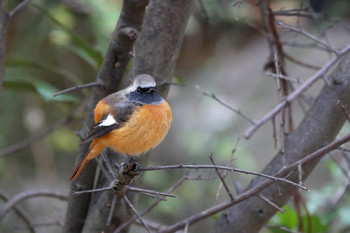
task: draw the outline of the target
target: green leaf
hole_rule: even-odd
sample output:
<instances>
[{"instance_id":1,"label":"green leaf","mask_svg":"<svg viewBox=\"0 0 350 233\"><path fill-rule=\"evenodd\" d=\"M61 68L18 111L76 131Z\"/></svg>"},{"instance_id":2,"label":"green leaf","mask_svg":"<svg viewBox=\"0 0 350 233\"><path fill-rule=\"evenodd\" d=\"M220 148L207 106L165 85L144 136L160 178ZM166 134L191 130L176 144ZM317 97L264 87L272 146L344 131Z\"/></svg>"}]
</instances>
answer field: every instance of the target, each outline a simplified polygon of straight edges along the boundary
<instances>
[{"instance_id":1,"label":"green leaf","mask_svg":"<svg viewBox=\"0 0 350 233\"><path fill-rule=\"evenodd\" d=\"M49 17L52 21L69 35L76 45L86 52L89 56L95 60L99 67L101 66L103 59L103 57L100 51L96 50L89 45L85 40L74 33L67 27L53 16L50 12L41 6L35 4L31 4L35 7L45 15Z\"/></svg>"},{"instance_id":2,"label":"green leaf","mask_svg":"<svg viewBox=\"0 0 350 233\"><path fill-rule=\"evenodd\" d=\"M5 63L6 67L20 67L29 68L40 69L55 73L70 80L71 81L76 85L78 85L82 84L81 80L75 75L72 73L66 70L59 67L50 65L42 62L34 61L19 58L16 58L12 59L7 59Z\"/></svg>"},{"instance_id":3,"label":"green leaf","mask_svg":"<svg viewBox=\"0 0 350 233\"><path fill-rule=\"evenodd\" d=\"M283 208L285 211L285 213L279 213L281 220L281 224L289 229L293 229L297 227L298 222L298 218L297 214L292 208L288 206L284 206Z\"/></svg>"},{"instance_id":4,"label":"green leaf","mask_svg":"<svg viewBox=\"0 0 350 233\"><path fill-rule=\"evenodd\" d=\"M58 89L47 83L43 82L35 82L34 85L37 92L43 99L44 101L48 102L55 101L59 101L71 103L76 103L77 101L77 100L74 96L67 94L63 94L56 97L53 97L53 96L57 91L58 93Z\"/></svg>"},{"instance_id":5,"label":"green leaf","mask_svg":"<svg viewBox=\"0 0 350 233\"><path fill-rule=\"evenodd\" d=\"M269 223L273 224L274 225L283 226L289 229L295 229L297 228L298 220L297 213L290 207L286 205L282 209L286 210L284 214L280 212L275 215L270 221ZM270 228L270 231L275 233L280 232L285 232L278 229Z\"/></svg>"},{"instance_id":6,"label":"green leaf","mask_svg":"<svg viewBox=\"0 0 350 233\"><path fill-rule=\"evenodd\" d=\"M98 70L101 64L99 64L97 60L92 58L85 50L80 47L79 47L72 45L65 45L64 47L66 48L75 54L83 60L93 68L96 70Z\"/></svg>"},{"instance_id":7,"label":"green leaf","mask_svg":"<svg viewBox=\"0 0 350 233\"><path fill-rule=\"evenodd\" d=\"M32 83L20 80L4 80L3 86L4 84L4 89L6 89L14 91L19 92L25 91L36 92L36 89Z\"/></svg>"},{"instance_id":8,"label":"green leaf","mask_svg":"<svg viewBox=\"0 0 350 233\"><path fill-rule=\"evenodd\" d=\"M316 215L311 215L311 233L323 233L328 231L329 226L325 223L322 222L320 217ZM304 231L307 232L308 232L307 230L310 223L308 218L306 215L302 217L303 227L304 225Z\"/></svg>"}]
</instances>

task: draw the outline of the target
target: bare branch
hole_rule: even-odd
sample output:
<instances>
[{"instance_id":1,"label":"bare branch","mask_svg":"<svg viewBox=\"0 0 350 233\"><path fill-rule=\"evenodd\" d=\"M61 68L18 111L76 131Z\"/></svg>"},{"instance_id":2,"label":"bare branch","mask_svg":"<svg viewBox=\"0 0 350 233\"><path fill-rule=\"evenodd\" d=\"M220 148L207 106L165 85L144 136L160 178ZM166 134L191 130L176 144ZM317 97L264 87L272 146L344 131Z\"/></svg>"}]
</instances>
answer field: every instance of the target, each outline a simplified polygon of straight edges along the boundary
<instances>
[{"instance_id":1,"label":"bare branch","mask_svg":"<svg viewBox=\"0 0 350 233\"><path fill-rule=\"evenodd\" d=\"M245 132L244 136L248 139L262 126L269 120L277 114L304 92L314 84L318 79L323 77L329 69L341 59L344 55L350 51L350 44L343 49L339 52L337 56L335 56L330 60L319 70L292 93L287 97L285 101L281 103L276 106L269 112L259 120L256 123L256 124L251 127Z\"/></svg>"},{"instance_id":2,"label":"bare branch","mask_svg":"<svg viewBox=\"0 0 350 233\"><path fill-rule=\"evenodd\" d=\"M130 225L130 224L136 220L137 220L137 218L136 216L132 217L132 218L125 222L117 228L114 232L115 233L119 233L125 228ZM170 188L168 190L166 193L169 193L173 191L178 187L185 181L191 179L186 175L181 178ZM139 215L142 216L143 216L148 213L159 204L161 200L158 199L153 203L145 210Z\"/></svg>"},{"instance_id":3,"label":"bare branch","mask_svg":"<svg viewBox=\"0 0 350 233\"><path fill-rule=\"evenodd\" d=\"M226 165L226 166L231 167L233 161L233 157L237 149L237 148L240 138L238 137L234 146L233 150L232 150L230 158ZM219 198L221 191L223 187L223 183L221 181L217 191L215 198L214 204L215 206L216 202ZM226 176L228 171L226 169L223 174L224 179Z\"/></svg>"},{"instance_id":4,"label":"bare branch","mask_svg":"<svg viewBox=\"0 0 350 233\"><path fill-rule=\"evenodd\" d=\"M99 192L108 191L112 190L112 187L102 187L104 188L100 188L89 190L73 191L72 190L72 194L75 195L79 195L88 193L92 193Z\"/></svg>"},{"instance_id":5,"label":"bare branch","mask_svg":"<svg viewBox=\"0 0 350 233\"><path fill-rule=\"evenodd\" d=\"M281 226L277 226L269 224L267 225L266 226L266 227L271 228L277 229L290 233L299 233L291 230L290 230L286 227Z\"/></svg>"},{"instance_id":6,"label":"bare branch","mask_svg":"<svg viewBox=\"0 0 350 233\"><path fill-rule=\"evenodd\" d=\"M13 208L18 204L24 200L36 197L46 197L55 198L64 201L65 201L69 198L66 195L59 193L54 192L50 190L29 190L18 194L11 199L4 205L0 211L0 220Z\"/></svg>"},{"instance_id":7,"label":"bare branch","mask_svg":"<svg viewBox=\"0 0 350 233\"><path fill-rule=\"evenodd\" d=\"M52 95L55 97L59 95L74 91L85 88L89 87L98 86L103 86L103 84L97 81L89 83L76 86L65 89L55 93L55 94Z\"/></svg>"},{"instance_id":8,"label":"bare branch","mask_svg":"<svg viewBox=\"0 0 350 233\"><path fill-rule=\"evenodd\" d=\"M157 196L163 196L172 197L176 198L176 195L162 192L159 192L151 190L143 189L130 186L126 189L129 191L143 193L153 194Z\"/></svg>"},{"instance_id":9,"label":"bare branch","mask_svg":"<svg viewBox=\"0 0 350 233\"><path fill-rule=\"evenodd\" d=\"M203 169L218 169L247 174L259 176L266 178L267 178L276 182L282 182L287 183L291 185L296 186L304 190L309 191L307 188L296 183L286 179L287 178L282 178L265 174L257 172L249 171L237 168L215 165L169 165L165 166L147 167L140 168L140 171L152 171L161 170L182 169L196 169L194 170Z\"/></svg>"},{"instance_id":10,"label":"bare branch","mask_svg":"<svg viewBox=\"0 0 350 233\"><path fill-rule=\"evenodd\" d=\"M310 39L320 45L325 49L328 51L335 53L337 55L338 55L342 52L335 49L331 47L328 43L321 40L305 31L300 28L296 28L289 25L282 23L284 22L278 21L277 22L278 24L284 28L294 32L296 32Z\"/></svg>"},{"instance_id":11,"label":"bare branch","mask_svg":"<svg viewBox=\"0 0 350 233\"><path fill-rule=\"evenodd\" d=\"M109 226L111 223L113 218L113 214L115 210L116 204L118 197L117 195L114 195L112 201L110 210L109 215L107 219L106 225Z\"/></svg>"},{"instance_id":12,"label":"bare branch","mask_svg":"<svg viewBox=\"0 0 350 233\"><path fill-rule=\"evenodd\" d=\"M156 196L163 196L172 197L176 198L176 195L172 194L155 191L151 190L138 188L130 186L127 186L125 187L126 191L137 192L143 194L152 194ZM75 195L79 195L83 194L90 193L100 192L113 190L113 188L111 185L110 187L106 187L89 190L73 191L72 194Z\"/></svg>"},{"instance_id":13,"label":"bare branch","mask_svg":"<svg viewBox=\"0 0 350 233\"><path fill-rule=\"evenodd\" d=\"M160 231L160 233L171 233L184 228L186 224L193 224L210 216L228 208L249 198L260 193L264 189L274 183L273 180L268 179L268 180L263 181L254 187L236 196L233 201L230 200L220 204L211 207L185 219L180 221L164 230ZM287 175L292 171L296 170L299 163L303 165L318 159L333 150L337 148L341 145L349 141L350 141L350 133L344 137L340 139L336 140L331 143L312 153L292 164L279 170L279 171L274 174L274 176L279 177Z\"/></svg>"},{"instance_id":14,"label":"bare branch","mask_svg":"<svg viewBox=\"0 0 350 233\"><path fill-rule=\"evenodd\" d=\"M29 219L26 215L26 214L16 207L14 205L13 209L18 216L22 219L27 226L28 229L30 233L35 233L34 227L32 223L31 223ZM3 193L0 190L0 197L3 201L8 202L9 198Z\"/></svg>"},{"instance_id":15,"label":"bare branch","mask_svg":"<svg viewBox=\"0 0 350 233\"><path fill-rule=\"evenodd\" d=\"M130 207L133 212L137 217L138 219L145 228L148 231L146 232L152 233L148 226L144 222L139 214L132 204L127 197L127 196L124 195L123 197L128 206Z\"/></svg>"},{"instance_id":16,"label":"bare branch","mask_svg":"<svg viewBox=\"0 0 350 233\"><path fill-rule=\"evenodd\" d=\"M23 0L22 2L17 5L14 9L9 12L9 18L13 18L16 14L30 2L30 0Z\"/></svg>"},{"instance_id":17,"label":"bare branch","mask_svg":"<svg viewBox=\"0 0 350 233\"><path fill-rule=\"evenodd\" d=\"M223 177L217 168L215 168L215 170L221 181L221 182L223 185L225 189L231 200L234 200L234 198L231 193ZM213 165L216 165L214 159L213 161L213 156L212 152L209 156L210 159Z\"/></svg>"},{"instance_id":18,"label":"bare branch","mask_svg":"<svg viewBox=\"0 0 350 233\"><path fill-rule=\"evenodd\" d=\"M215 100L222 105L239 115L245 119L252 124L257 124L254 121L244 114L238 109L228 104L216 96L213 92L209 93L210 92L206 91L200 87L201 86L196 85L196 88L202 92L204 96L207 96Z\"/></svg>"},{"instance_id":19,"label":"bare branch","mask_svg":"<svg viewBox=\"0 0 350 233\"><path fill-rule=\"evenodd\" d=\"M284 79L288 81L296 83L301 84L301 81L297 78L285 76L281 74L278 74L278 75L274 73L270 72L266 72L266 74L275 78L279 77L280 79Z\"/></svg>"},{"instance_id":20,"label":"bare branch","mask_svg":"<svg viewBox=\"0 0 350 233\"><path fill-rule=\"evenodd\" d=\"M256 195L261 199L266 202L270 205L274 207L273 208L277 209L278 211L284 214L285 212L286 211L282 209L274 203L262 195L260 194Z\"/></svg>"},{"instance_id":21,"label":"bare branch","mask_svg":"<svg viewBox=\"0 0 350 233\"><path fill-rule=\"evenodd\" d=\"M350 117L347 111L346 110L345 106L342 104L340 100L338 100L337 103L343 112L349 123L350 121Z\"/></svg>"},{"instance_id":22,"label":"bare branch","mask_svg":"<svg viewBox=\"0 0 350 233\"><path fill-rule=\"evenodd\" d=\"M308 64L304 62L302 62L293 58L293 57L287 54L284 54L285 58L292 62L296 64L304 67L310 69L315 70L319 70L321 67L310 64Z\"/></svg>"}]
</instances>

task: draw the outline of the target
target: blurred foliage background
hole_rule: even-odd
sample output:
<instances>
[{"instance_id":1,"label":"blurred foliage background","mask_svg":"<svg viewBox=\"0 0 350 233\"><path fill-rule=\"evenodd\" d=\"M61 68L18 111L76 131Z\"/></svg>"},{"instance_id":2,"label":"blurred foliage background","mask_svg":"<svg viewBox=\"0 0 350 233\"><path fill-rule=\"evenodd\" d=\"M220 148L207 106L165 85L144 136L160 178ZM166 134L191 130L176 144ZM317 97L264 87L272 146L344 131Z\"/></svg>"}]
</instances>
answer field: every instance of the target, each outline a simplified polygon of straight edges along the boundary
<instances>
[{"instance_id":1,"label":"blurred foliage background","mask_svg":"<svg viewBox=\"0 0 350 233\"><path fill-rule=\"evenodd\" d=\"M73 168L79 140L75 133L81 128L84 111L75 112L89 95L89 88L54 97L53 94L62 89L94 81L102 61L109 37L114 28L122 6L121 0L49 0L32 0L11 22L7 38L6 69L1 117L0 140L0 191L10 197L25 190L43 188L68 193L70 184L68 180ZM226 164L238 139L240 139L234 157L233 166L259 172L279 149L274 146L272 124L267 124L249 141L240 137L250 124L197 90L196 85L213 92L227 102L239 108L253 119L257 119L279 102L275 82L263 69L270 53L266 38L254 25L261 25L261 17L255 1L203 0L198 1L188 25L174 80L185 85L172 87L168 97L174 115L171 129L165 141L151 154L150 165L184 164L210 164L208 154L212 152L217 164ZM312 191L308 193L302 193L312 220L313 232L348 232L350 227L350 213L348 193L349 182L336 161L340 159L336 152L323 160L306 184ZM187 181L174 191L177 197L162 203L145 218L165 224L170 224L213 205L219 182L214 171L189 171L188 176L208 178L204 180ZM349 20L350 1L346 0L324 1L321 13L313 18L284 17L278 18L290 24L300 24L314 35L320 35L337 48L341 48L350 41ZM66 203L44 198L38 198L24 202L21 207L37 225L37 232L60 232L65 213ZM174 171L148 172L143 179L142 187L164 192L187 172L178 170ZM329 59L329 54L313 48L300 48L286 46L285 51L306 63L321 66ZM291 201L286 214L277 214L270 223L297 231L297 213ZM0 232L26 232L25 226L12 211L0 223ZM274 11L307 7L306 1L286 0L272 1ZM287 71L290 76L304 80L315 71L287 62ZM247 175L230 174L227 179L229 184L239 181L244 187L252 177ZM216 216L191 228L190 232L205 231L216 220ZM293 116L296 126L303 116L303 108L295 104ZM138 198L137 208L142 211L153 200L143 196ZM280 32L282 40L295 39L303 42L308 41L289 32ZM308 95L315 97L324 83L320 82L308 91ZM21 1L12 0L8 2L10 10ZM266 228L263 232L286 232L275 228ZM335 199L335 194L345 194L342 199ZM219 201L227 199L223 190ZM344 134L350 130L347 124L342 131ZM135 226L131 232L143 231Z\"/></svg>"}]
</instances>

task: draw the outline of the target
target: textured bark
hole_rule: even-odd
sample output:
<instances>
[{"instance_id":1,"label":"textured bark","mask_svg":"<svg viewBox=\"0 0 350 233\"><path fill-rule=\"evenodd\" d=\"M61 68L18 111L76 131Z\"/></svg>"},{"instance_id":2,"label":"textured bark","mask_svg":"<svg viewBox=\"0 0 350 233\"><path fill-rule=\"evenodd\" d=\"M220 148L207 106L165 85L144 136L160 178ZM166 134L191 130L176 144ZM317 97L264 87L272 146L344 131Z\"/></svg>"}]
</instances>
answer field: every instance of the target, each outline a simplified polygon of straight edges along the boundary
<instances>
[{"instance_id":1,"label":"textured bark","mask_svg":"<svg viewBox=\"0 0 350 233\"><path fill-rule=\"evenodd\" d=\"M191 11L192 1L188 0L155 0L150 3L147 9L143 26L140 34L135 45L133 63L128 78L129 81L138 74L146 73L152 75L156 80L158 84L166 82L171 80L182 41L184 35L184 31ZM76 197L70 197L65 226L65 232L111 232L123 222L130 218L130 212L123 200L117 199L114 213L111 220L111 224L106 225L111 206L115 194L111 192L102 192L93 196L84 194ZM120 80L123 73L120 67L125 67L126 63L121 62L123 57L128 58L128 52L132 52L130 45L126 40L125 43L116 43L114 37L120 38L119 31L121 26L124 34L133 37L135 31L131 29L137 27L139 21L132 23L124 21L122 17L135 17L136 13L141 19L141 9L146 1L130 1L125 0L123 8L124 15L122 14L116 29L112 36L102 68L98 77L99 81L103 82L105 89L99 88L94 89L92 95L87 116L85 120L85 125L90 129L92 121L93 108L98 100L117 89L117 86L122 86ZM72 185L71 190L92 189L96 165L92 160L84 170L84 171ZM97 185L99 187L106 187L111 183L100 175ZM169 88L166 84L159 87L160 94L165 97ZM107 149L107 154L112 161L118 160L118 156ZM80 149L77 161L81 160L82 156L86 153L87 147ZM140 11L132 8L135 3L140 3L138 6ZM118 49L114 48L117 44ZM128 232L126 228L124 232Z\"/></svg>"},{"instance_id":2,"label":"textured bark","mask_svg":"<svg viewBox=\"0 0 350 233\"><path fill-rule=\"evenodd\" d=\"M145 8L148 3L148 0L125 0L123 3L123 9L115 29L112 34L109 43L100 72L97 77L97 81L101 83L103 87L97 87L93 88L89 102L88 107L84 121L84 126L81 131L81 135L86 135L88 129L90 129L94 123L93 116L94 107L98 101L107 95L117 91L130 58L128 54L132 51L132 47L134 43L134 38L125 33L125 28L131 28L135 30L140 30L142 24ZM72 233L81 232L90 206L91 194L84 194L86 195L74 196L70 195L63 232ZM88 163L84 170L76 180L71 183L71 191L88 190L93 188L96 166L96 162L93 160ZM76 165L81 160L88 150L88 145L80 146L76 161Z\"/></svg>"},{"instance_id":3,"label":"textured bark","mask_svg":"<svg viewBox=\"0 0 350 233\"><path fill-rule=\"evenodd\" d=\"M163 84L168 81L171 81L182 41L184 33L190 14L192 10L193 0L152 0L147 9L142 33L139 39L135 45L135 50L133 63L128 78L144 73L149 74L154 77L158 84ZM160 93L165 97L170 85L161 85L159 88Z\"/></svg>"},{"instance_id":4,"label":"textured bark","mask_svg":"<svg viewBox=\"0 0 350 233\"><path fill-rule=\"evenodd\" d=\"M9 22L9 16L7 10L7 0L0 0L0 115L2 111L2 99L3 85L5 73L5 60L7 31L8 26ZM0 119L0 126L1 124L1 117Z\"/></svg>"},{"instance_id":5,"label":"textured bark","mask_svg":"<svg viewBox=\"0 0 350 233\"><path fill-rule=\"evenodd\" d=\"M350 106L350 56L348 53L330 76L331 86L325 86L319 95L312 108L310 109L300 125L294 132L286 137L286 148L285 155L286 163L290 164L300 159L334 140L346 119L342 111L337 104L338 99L345 105ZM274 207L257 197L253 197L234 206L223 213L210 232L239 232L252 233L259 232L261 229L277 211ZM280 183L277 185L272 185L263 190L261 194L280 207L286 204L289 199L295 192L296 188L290 185ZM283 166L283 156L280 152L266 167L262 172L266 174L273 174ZM305 180L314 168L318 161L308 164L303 167L303 179ZM257 176L249 185L246 190L253 188L265 179ZM298 182L298 175L295 171L288 179Z\"/></svg>"}]
</instances>

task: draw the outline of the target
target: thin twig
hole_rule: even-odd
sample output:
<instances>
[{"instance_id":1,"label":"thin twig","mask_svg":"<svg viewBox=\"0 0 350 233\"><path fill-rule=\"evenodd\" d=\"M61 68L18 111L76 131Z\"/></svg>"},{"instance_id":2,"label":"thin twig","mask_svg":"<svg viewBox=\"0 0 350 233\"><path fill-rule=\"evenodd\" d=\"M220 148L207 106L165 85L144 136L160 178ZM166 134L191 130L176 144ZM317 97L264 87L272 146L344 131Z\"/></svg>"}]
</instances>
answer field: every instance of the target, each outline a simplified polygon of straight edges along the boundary
<instances>
[{"instance_id":1,"label":"thin twig","mask_svg":"<svg viewBox=\"0 0 350 233\"><path fill-rule=\"evenodd\" d=\"M302 176L303 178L302 174L303 176L302 164L299 164L298 167L298 172L299 184L302 185Z\"/></svg>"},{"instance_id":2,"label":"thin twig","mask_svg":"<svg viewBox=\"0 0 350 233\"><path fill-rule=\"evenodd\" d=\"M0 220L13 208L18 204L23 201L30 198L39 197L46 197L55 198L64 201L66 201L69 197L63 194L54 192L50 190L29 190L18 194L11 199L5 204L3 205L1 210L0 211Z\"/></svg>"},{"instance_id":3,"label":"thin twig","mask_svg":"<svg viewBox=\"0 0 350 233\"><path fill-rule=\"evenodd\" d=\"M321 67L310 64L305 63L295 59L289 55L288 54L284 54L285 58L292 62L296 64L304 67L310 69L315 70L319 70Z\"/></svg>"},{"instance_id":4,"label":"thin twig","mask_svg":"<svg viewBox=\"0 0 350 233\"><path fill-rule=\"evenodd\" d=\"M171 187L170 187L166 193L168 193L172 192L178 187L185 181L190 179L191 178L186 175L181 178ZM114 232L114 233L118 233L122 231L124 229L137 219L137 217L136 216L132 217L132 218L125 222L117 228ZM151 204L148 208L140 213L141 216L143 216L148 213L154 208L162 201L158 199L156 201Z\"/></svg>"},{"instance_id":5,"label":"thin twig","mask_svg":"<svg viewBox=\"0 0 350 233\"><path fill-rule=\"evenodd\" d=\"M18 12L30 2L30 0L23 0L22 2L17 5L14 9L9 12L9 18L11 18L15 16Z\"/></svg>"},{"instance_id":6,"label":"thin twig","mask_svg":"<svg viewBox=\"0 0 350 233\"><path fill-rule=\"evenodd\" d=\"M188 233L189 224L186 224L184 229L184 233Z\"/></svg>"},{"instance_id":7,"label":"thin twig","mask_svg":"<svg viewBox=\"0 0 350 233\"><path fill-rule=\"evenodd\" d=\"M150 229L152 229L158 232L159 230L167 228L168 226L155 222L149 220L143 219L144 223L146 223ZM135 223L133 224L137 225L142 226L142 223L139 221L137 220L133 222ZM183 231L179 231L178 233L183 233Z\"/></svg>"},{"instance_id":8,"label":"thin twig","mask_svg":"<svg viewBox=\"0 0 350 233\"><path fill-rule=\"evenodd\" d=\"M327 43L321 40L317 37L312 35L305 31L300 28L296 28L289 25L285 24L284 23L280 21L276 21L277 23L278 24L284 28L288 29L288 30L296 32L310 39L320 45L328 51L335 53L337 55L338 55L342 52L333 48Z\"/></svg>"},{"instance_id":9,"label":"thin twig","mask_svg":"<svg viewBox=\"0 0 350 233\"><path fill-rule=\"evenodd\" d=\"M346 110L345 106L342 104L340 100L337 100L337 103L343 112L349 123L350 121L350 117L347 111Z\"/></svg>"},{"instance_id":10,"label":"thin twig","mask_svg":"<svg viewBox=\"0 0 350 233\"><path fill-rule=\"evenodd\" d=\"M127 190L130 191L128 190L135 192L144 193L153 194L159 196L164 196L176 198L176 195L172 194L168 194L168 193L161 192L150 190L138 188L129 186Z\"/></svg>"},{"instance_id":11,"label":"thin twig","mask_svg":"<svg viewBox=\"0 0 350 233\"><path fill-rule=\"evenodd\" d=\"M107 177L110 179L114 179L115 177L115 173L116 169L112 167L111 162L108 157L105 149L101 154L100 154L103 161L107 168L108 173Z\"/></svg>"},{"instance_id":12,"label":"thin twig","mask_svg":"<svg viewBox=\"0 0 350 233\"><path fill-rule=\"evenodd\" d=\"M127 189L127 191L137 192L142 194L146 193L149 194L153 194L157 196L165 196L172 197L176 198L176 195L172 194L165 193L151 190L143 189L129 186L125 189ZM74 195L78 195L90 193L101 192L105 191L109 191L113 189L112 187L102 187L104 188L99 188L90 190L74 191L71 193Z\"/></svg>"},{"instance_id":13,"label":"thin twig","mask_svg":"<svg viewBox=\"0 0 350 233\"><path fill-rule=\"evenodd\" d=\"M35 233L34 227L32 223L31 223L29 219L26 215L26 214L16 207L13 207L13 209L15 212L23 221L27 226L27 230L28 229L30 233ZM9 199L5 194L0 191L0 198L5 202L7 202Z\"/></svg>"},{"instance_id":14,"label":"thin twig","mask_svg":"<svg viewBox=\"0 0 350 233\"><path fill-rule=\"evenodd\" d=\"M234 155L237 149L237 148L240 138L238 137L234 146L234 147L231 152L230 158L226 165L226 166L231 167L232 165ZM214 205L215 205L219 198L221 191L223 187L223 183L221 181L217 191L215 198ZM223 178L225 178L227 174L228 171L226 169L223 173Z\"/></svg>"},{"instance_id":15,"label":"thin twig","mask_svg":"<svg viewBox=\"0 0 350 233\"><path fill-rule=\"evenodd\" d=\"M114 174L110 174L108 170L107 168L106 170L106 168L102 162L102 160L100 159L96 159L96 161L98 165L98 166L102 172L105 177L109 180L111 180L109 181L113 180L113 176L112 175ZM106 151L105 150L100 154L102 158L102 154Z\"/></svg>"},{"instance_id":16,"label":"thin twig","mask_svg":"<svg viewBox=\"0 0 350 233\"><path fill-rule=\"evenodd\" d=\"M248 139L262 126L273 117L277 114L283 109L290 103L296 99L299 96L313 85L318 79L323 77L328 70L348 52L350 51L350 44L348 44L345 48L340 51L337 56L335 56L330 60L319 70L307 80L298 88L292 93L287 97L285 101L281 103L276 106L269 112L259 120L256 123L256 124L251 127L245 132L244 136L247 140Z\"/></svg>"},{"instance_id":17,"label":"thin twig","mask_svg":"<svg viewBox=\"0 0 350 233\"><path fill-rule=\"evenodd\" d=\"M254 172L241 169L224 166L216 165L183 165L179 164L181 165L169 165L165 166L147 167L140 168L140 171L152 171L161 170L182 169L196 169L194 170L203 169L218 169L247 174L259 176L270 179L276 182L284 182L300 188L304 190L309 191L305 186L300 186L300 185L285 178L281 178L257 172Z\"/></svg>"},{"instance_id":18,"label":"thin twig","mask_svg":"<svg viewBox=\"0 0 350 233\"><path fill-rule=\"evenodd\" d=\"M274 203L267 198L260 194L257 195L257 196L264 201L273 207L280 212L284 214L285 212L286 211L282 209Z\"/></svg>"},{"instance_id":19,"label":"thin twig","mask_svg":"<svg viewBox=\"0 0 350 233\"><path fill-rule=\"evenodd\" d=\"M186 85L182 83L173 82L169 81L161 81L163 82L159 83L159 86L166 85L171 86L169 85L178 86L184 87Z\"/></svg>"},{"instance_id":20,"label":"thin twig","mask_svg":"<svg viewBox=\"0 0 350 233\"><path fill-rule=\"evenodd\" d=\"M287 228L288 227L274 225L268 224L267 223L266 227L271 228L272 228L284 231L290 233L299 233L294 231L293 231Z\"/></svg>"},{"instance_id":21,"label":"thin twig","mask_svg":"<svg viewBox=\"0 0 350 233\"><path fill-rule=\"evenodd\" d=\"M107 220L106 224L108 227L111 223L113 218L113 214L115 210L115 208L117 201L117 195L114 195L112 201L110 210Z\"/></svg>"},{"instance_id":22,"label":"thin twig","mask_svg":"<svg viewBox=\"0 0 350 233\"><path fill-rule=\"evenodd\" d=\"M284 79L291 82L301 84L301 81L297 78L285 76L281 74L278 74L278 75L274 73L270 72L266 72L266 74L275 78L279 77L280 79Z\"/></svg>"},{"instance_id":23,"label":"thin twig","mask_svg":"<svg viewBox=\"0 0 350 233\"><path fill-rule=\"evenodd\" d=\"M234 198L229 189L223 177L220 173L218 169L216 167L215 170L221 181L221 182L223 185L225 189L231 200L234 200ZM213 165L216 165L214 160L213 158L213 154L211 154L213 153L209 154L209 157Z\"/></svg>"},{"instance_id":24,"label":"thin twig","mask_svg":"<svg viewBox=\"0 0 350 233\"><path fill-rule=\"evenodd\" d=\"M74 91L85 88L95 86L103 86L101 82L96 81L94 82L89 83L76 86L65 89L55 93L55 94L52 95L55 97L59 95Z\"/></svg>"},{"instance_id":25,"label":"thin twig","mask_svg":"<svg viewBox=\"0 0 350 233\"><path fill-rule=\"evenodd\" d=\"M131 209L141 223L145 228L148 231L146 232L152 233L148 226L146 225L137 211L129 200L125 194L123 197L123 198L127 204Z\"/></svg>"},{"instance_id":26,"label":"thin twig","mask_svg":"<svg viewBox=\"0 0 350 233\"><path fill-rule=\"evenodd\" d=\"M235 113L239 115L245 119L249 122L254 125L257 124L254 121L244 114L239 110L225 102L219 98L212 92L211 93L201 88L200 86L196 85L196 89L200 90L204 96L207 96L215 100L219 103Z\"/></svg>"},{"instance_id":27,"label":"thin twig","mask_svg":"<svg viewBox=\"0 0 350 233\"><path fill-rule=\"evenodd\" d=\"M100 188L89 190L73 191L72 190L72 194L75 195L79 195L83 194L92 193L99 192L108 191L112 190L112 187L102 187L104 188Z\"/></svg>"},{"instance_id":28,"label":"thin twig","mask_svg":"<svg viewBox=\"0 0 350 233\"><path fill-rule=\"evenodd\" d=\"M306 43L294 41L282 40L281 43L282 44L285 46L295 47L300 48L313 48L321 50L327 52L329 52L329 50L318 44L314 43Z\"/></svg>"}]
</instances>

